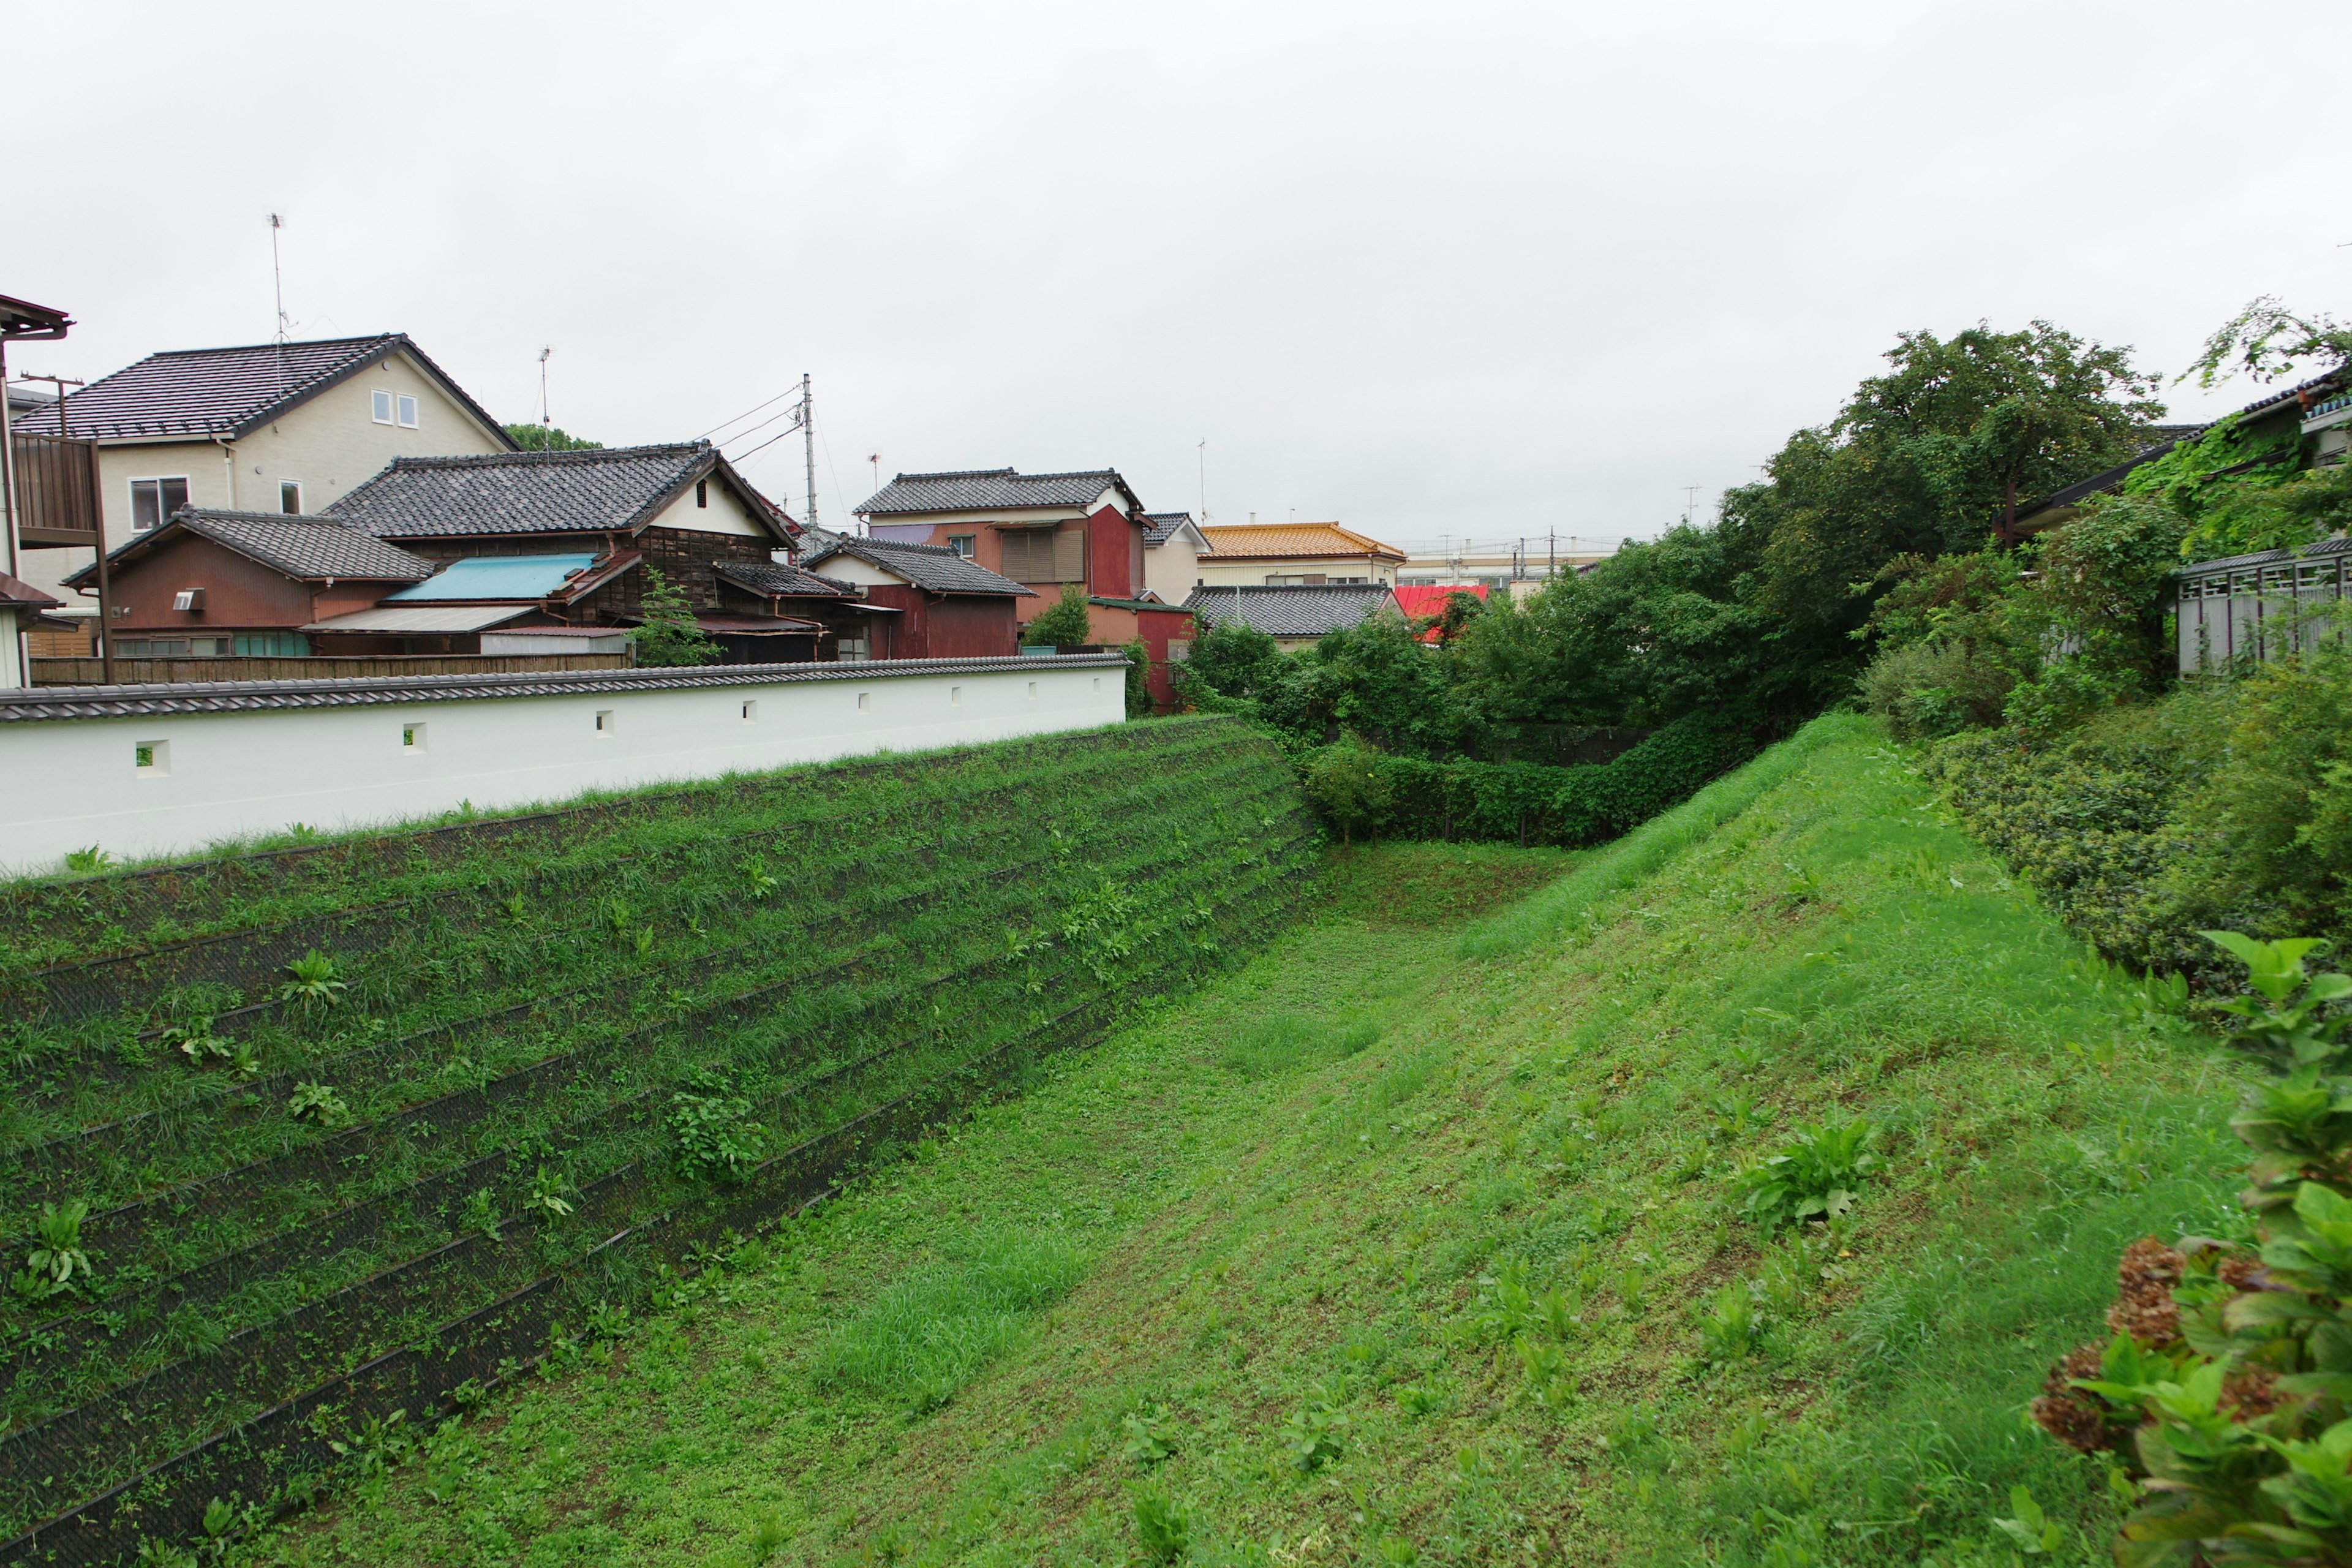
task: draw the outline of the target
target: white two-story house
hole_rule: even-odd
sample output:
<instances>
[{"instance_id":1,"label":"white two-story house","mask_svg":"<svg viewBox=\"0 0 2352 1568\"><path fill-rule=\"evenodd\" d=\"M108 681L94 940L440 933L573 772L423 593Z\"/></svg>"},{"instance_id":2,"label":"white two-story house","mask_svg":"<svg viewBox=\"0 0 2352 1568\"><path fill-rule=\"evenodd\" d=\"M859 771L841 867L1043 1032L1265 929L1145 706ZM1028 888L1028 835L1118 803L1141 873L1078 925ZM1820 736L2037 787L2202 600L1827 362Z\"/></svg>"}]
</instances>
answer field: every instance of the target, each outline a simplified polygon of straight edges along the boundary
<instances>
[{"instance_id":1,"label":"white two-story house","mask_svg":"<svg viewBox=\"0 0 2352 1568\"><path fill-rule=\"evenodd\" d=\"M106 543L110 550L156 527L184 504L221 510L316 513L400 458L503 453L516 448L499 423L404 334L159 353L73 393L61 405L48 403L16 421L21 432L98 442ZM95 617L96 601L62 587L63 580L93 560L81 549L43 549L22 556L26 579L67 603L64 613Z\"/></svg>"}]
</instances>

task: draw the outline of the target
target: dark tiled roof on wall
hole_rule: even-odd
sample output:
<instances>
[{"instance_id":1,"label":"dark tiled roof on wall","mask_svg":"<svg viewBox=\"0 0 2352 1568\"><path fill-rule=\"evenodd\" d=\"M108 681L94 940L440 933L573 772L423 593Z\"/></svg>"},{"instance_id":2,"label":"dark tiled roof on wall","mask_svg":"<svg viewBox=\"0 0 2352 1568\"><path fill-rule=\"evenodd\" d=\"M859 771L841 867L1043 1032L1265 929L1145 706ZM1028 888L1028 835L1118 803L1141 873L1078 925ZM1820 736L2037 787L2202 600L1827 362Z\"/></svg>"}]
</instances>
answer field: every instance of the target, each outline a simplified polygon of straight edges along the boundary
<instances>
[{"instance_id":1,"label":"dark tiled roof on wall","mask_svg":"<svg viewBox=\"0 0 2352 1568\"><path fill-rule=\"evenodd\" d=\"M1182 606L1193 612L1197 621L1209 626L1240 621L1273 637L1286 638L1316 637L1359 625L1393 602L1393 594L1385 584L1367 584L1202 586L1195 588Z\"/></svg>"},{"instance_id":2,"label":"dark tiled roof on wall","mask_svg":"<svg viewBox=\"0 0 2352 1568\"><path fill-rule=\"evenodd\" d=\"M158 353L70 395L65 411L67 435L104 439L183 435L194 437L241 435L398 352L415 359L501 441L508 439L498 424L401 332L357 338ZM16 428L35 435L59 435L58 411L50 405L16 421Z\"/></svg>"},{"instance_id":3,"label":"dark tiled roof on wall","mask_svg":"<svg viewBox=\"0 0 2352 1568\"><path fill-rule=\"evenodd\" d=\"M867 538L839 535L813 530L807 564L814 569L834 555L847 555L898 574L915 585L935 593L1036 596L1033 591L944 547L901 543Z\"/></svg>"},{"instance_id":4,"label":"dark tiled roof on wall","mask_svg":"<svg viewBox=\"0 0 2352 1568\"><path fill-rule=\"evenodd\" d=\"M1011 468L897 475L884 489L853 510L859 514L875 515L1090 505L1107 489L1115 487L1133 497L1118 472L1110 469L1024 476Z\"/></svg>"},{"instance_id":5,"label":"dark tiled roof on wall","mask_svg":"<svg viewBox=\"0 0 2352 1568\"><path fill-rule=\"evenodd\" d=\"M182 528L288 576L305 581L325 579L416 583L435 575L435 563L344 523L319 516L184 508L173 514L163 529L136 536L110 553L110 561L142 552L166 540L168 529ZM67 580L71 586L96 582L95 563L79 569Z\"/></svg>"},{"instance_id":6,"label":"dark tiled roof on wall","mask_svg":"<svg viewBox=\"0 0 2352 1568\"><path fill-rule=\"evenodd\" d=\"M501 534L631 531L655 514L683 485L713 462L713 447L700 442L592 450L397 458L385 470L330 505L323 513L383 537L455 537Z\"/></svg>"}]
</instances>

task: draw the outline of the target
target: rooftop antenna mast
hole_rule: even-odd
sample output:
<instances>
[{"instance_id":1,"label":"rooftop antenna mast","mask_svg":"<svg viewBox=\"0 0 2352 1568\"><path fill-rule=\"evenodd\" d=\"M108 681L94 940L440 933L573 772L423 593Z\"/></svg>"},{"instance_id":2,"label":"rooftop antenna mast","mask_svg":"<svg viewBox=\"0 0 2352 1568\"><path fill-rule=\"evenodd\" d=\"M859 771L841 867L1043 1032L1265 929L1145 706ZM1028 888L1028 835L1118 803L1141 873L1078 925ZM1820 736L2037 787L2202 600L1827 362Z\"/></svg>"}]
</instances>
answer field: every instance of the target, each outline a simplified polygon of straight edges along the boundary
<instances>
[{"instance_id":1,"label":"rooftop antenna mast","mask_svg":"<svg viewBox=\"0 0 2352 1568\"><path fill-rule=\"evenodd\" d=\"M1205 438L1202 438L1198 443L1199 487L1200 499L1199 523L1204 527L1209 524L1210 517L1206 500L1205 472Z\"/></svg>"},{"instance_id":2,"label":"rooftop antenna mast","mask_svg":"<svg viewBox=\"0 0 2352 1568\"><path fill-rule=\"evenodd\" d=\"M552 431L549 397L548 364L551 353L551 344L542 347L538 358L541 384L543 449L553 450Z\"/></svg>"},{"instance_id":3,"label":"rooftop antenna mast","mask_svg":"<svg viewBox=\"0 0 2352 1568\"><path fill-rule=\"evenodd\" d=\"M817 525L816 496L814 458L813 397L810 375L805 372L803 376L800 418L804 442L806 510L803 523L813 528Z\"/></svg>"},{"instance_id":4,"label":"rooftop antenna mast","mask_svg":"<svg viewBox=\"0 0 2352 1568\"><path fill-rule=\"evenodd\" d=\"M290 322L283 306L282 272L279 251L278 234L284 226L281 216L272 211L267 219L270 231L277 326L274 341L281 346L289 342Z\"/></svg>"}]
</instances>

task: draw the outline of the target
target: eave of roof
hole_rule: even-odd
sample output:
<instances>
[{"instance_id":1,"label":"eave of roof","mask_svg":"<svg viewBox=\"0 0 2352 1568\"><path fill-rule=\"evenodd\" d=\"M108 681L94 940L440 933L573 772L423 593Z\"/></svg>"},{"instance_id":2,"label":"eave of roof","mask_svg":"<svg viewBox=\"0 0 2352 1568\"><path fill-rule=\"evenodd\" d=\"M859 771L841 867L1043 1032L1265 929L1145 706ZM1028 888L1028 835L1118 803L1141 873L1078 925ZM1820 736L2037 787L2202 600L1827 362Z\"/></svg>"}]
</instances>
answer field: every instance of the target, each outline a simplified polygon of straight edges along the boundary
<instances>
[{"instance_id":1,"label":"eave of roof","mask_svg":"<svg viewBox=\"0 0 2352 1568\"><path fill-rule=\"evenodd\" d=\"M1025 475L1009 468L902 473L851 510L860 516L916 516L943 512L1015 510L1092 506L1105 489L1115 489L1126 499L1130 518L1141 512L1143 503L1116 469L1079 470ZM1024 497L1021 492L1026 489L1045 493ZM919 494L927 488L939 492L925 498ZM892 495L905 486L906 495ZM1063 493L1054 493L1058 481Z\"/></svg>"},{"instance_id":2,"label":"eave of roof","mask_svg":"<svg viewBox=\"0 0 2352 1568\"><path fill-rule=\"evenodd\" d=\"M184 534L202 539L294 581L420 582L435 574L435 563L335 519L319 516L188 507L173 513L156 528L133 536L107 553L110 572L142 560ZM271 551L271 535L296 529L315 529L341 548L351 548L368 559L328 563L289 561L289 550ZM63 578L64 585L79 588L95 582L98 564L93 561ZM277 542L299 545L313 542L296 535Z\"/></svg>"}]
</instances>

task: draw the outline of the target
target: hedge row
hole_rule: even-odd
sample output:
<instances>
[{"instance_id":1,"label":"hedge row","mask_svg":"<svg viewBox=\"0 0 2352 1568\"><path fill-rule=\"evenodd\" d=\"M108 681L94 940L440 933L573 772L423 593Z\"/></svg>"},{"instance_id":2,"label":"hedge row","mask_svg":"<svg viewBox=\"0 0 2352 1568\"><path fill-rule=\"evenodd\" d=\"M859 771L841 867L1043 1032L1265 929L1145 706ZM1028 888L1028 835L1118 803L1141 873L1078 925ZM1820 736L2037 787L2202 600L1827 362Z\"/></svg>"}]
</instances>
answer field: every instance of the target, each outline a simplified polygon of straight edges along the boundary
<instances>
[{"instance_id":1,"label":"hedge row","mask_svg":"<svg viewBox=\"0 0 2352 1568\"><path fill-rule=\"evenodd\" d=\"M1745 761L1759 749L1748 730L1693 717L1659 730L1610 763L1570 766L1454 760L1442 763L1379 753L1374 760L1370 821L1355 828L1382 837L1514 842L1522 846L1584 846L1614 838L1691 795L1708 781Z\"/></svg>"}]
</instances>

